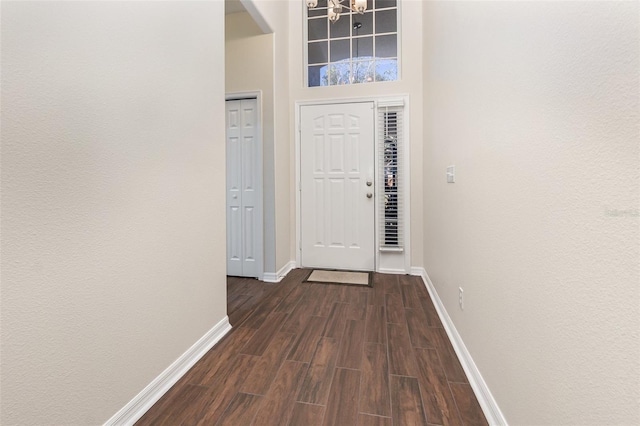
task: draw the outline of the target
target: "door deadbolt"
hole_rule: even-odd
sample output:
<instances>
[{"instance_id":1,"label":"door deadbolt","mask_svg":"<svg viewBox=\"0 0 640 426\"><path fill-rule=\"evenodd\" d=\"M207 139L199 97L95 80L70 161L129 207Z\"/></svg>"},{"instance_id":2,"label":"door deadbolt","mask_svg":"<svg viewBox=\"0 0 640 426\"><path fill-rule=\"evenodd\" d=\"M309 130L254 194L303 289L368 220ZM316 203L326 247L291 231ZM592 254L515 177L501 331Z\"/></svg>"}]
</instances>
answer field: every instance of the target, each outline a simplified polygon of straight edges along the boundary
<instances>
[{"instance_id":1,"label":"door deadbolt","mask_svg":"<svg viewBox=\"0 0 640 426\"><path fill-rule=\"evenodd\" d=\"M372 181L366 181L366 185L369 186L373 185L372 184Z\"/></svg>"}]
</instances>

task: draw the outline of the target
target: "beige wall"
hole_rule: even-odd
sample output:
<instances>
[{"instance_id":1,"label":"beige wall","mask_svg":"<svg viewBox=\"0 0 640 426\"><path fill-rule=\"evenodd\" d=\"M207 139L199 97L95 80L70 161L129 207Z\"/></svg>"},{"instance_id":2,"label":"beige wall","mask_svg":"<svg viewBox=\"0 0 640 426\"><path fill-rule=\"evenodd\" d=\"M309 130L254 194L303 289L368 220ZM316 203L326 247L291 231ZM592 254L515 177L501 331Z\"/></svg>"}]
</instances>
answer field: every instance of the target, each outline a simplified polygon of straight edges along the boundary
<instances>
[{"instance_id":1,"label":"beige wall","mask_svg":"<svg viewBox=\"0 0 640 426\"><path fill-rule=\"evenodd\" d=\"M510 424L640 424L639 205L639 39L638 2L427 2L424 11L425 68L424 153L424 262L427 271L474 360ZM447 184L444 171L449 164L457 165L456 184ZM461 311L457 301L459 285L464 288L465 306Z\"/></svg>"},{"instance_id":2,"label":"beige wall","mask_svg":"<svg viewBox=\"0 0 640 426\"><path fill-rule=\"evenodd\" d=\"M290 77L291 151L290 172L292 177L290 185L291 194L295 194L295 160L294 155L295 133L295 102L314 100L318 101L327 100L399 95L409 95L410 146L411 158L410 166L411 170L411 266L422 266L423 256L422 233L423 223L422 200L423 193L422 182L422 144L423 134L422 83L423 79L422 66L422 2L417 0L403 0L401 4L401 81L326 87L305 87L304 74L305 61L304 56L304 35L303 30L305 6L303 2L292 2L290 8L290 55L291 73ZM295 221L291 221L291 246L295 250ZM295 198L292 197L292 210L291 217L295 217ZM295 259L294 251L291 257Z\"/></svg>"},{"instance_id":3,"label":"beige wall","mask_svg":"<svg viewBox=\"0 0 640 426\"><path fill-rule=\"evenodd\" d=\"M2 371L2 411L0 423L4 425L86 425L104 423L226 315L224 202L224 161L219 142L224 140L223 2L2 2Z\"/></svg>"},{"instance_id":4,"label":"beige wall","mask_svg":"<svg viewBox=\"0 0 640 426\"><path fill-rule=\"evenodd\" d=\"M245 12L226 15L225 24L225 76L226 94L250 91L261 91L263 162L264 220L264 271L270 273L277 272L275 242L276 238L275 225L275 201L274 168L275 164L274 155L274 122L275 102L273 93L274 83L274 60L273 33L264 34L250 15ZM288 253L288 247L279 249Z\"/></svg>"}]
</instances>

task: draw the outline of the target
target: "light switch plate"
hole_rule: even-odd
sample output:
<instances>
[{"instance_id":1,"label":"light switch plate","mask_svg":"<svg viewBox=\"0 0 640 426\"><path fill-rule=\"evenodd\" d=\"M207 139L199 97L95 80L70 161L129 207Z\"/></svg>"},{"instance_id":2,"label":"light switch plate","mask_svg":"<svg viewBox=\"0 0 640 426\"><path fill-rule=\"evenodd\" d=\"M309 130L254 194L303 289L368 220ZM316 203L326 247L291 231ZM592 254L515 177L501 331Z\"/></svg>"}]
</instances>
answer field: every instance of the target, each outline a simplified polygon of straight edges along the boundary
<instances>
[{"instance_id":1,"label":"light switch plate","mask_svg":"<svg viewBox=\"0 0 640 426\"><path fill-rule=\"evenodd\" d=\"M447 174L446 172L447 178L447 182L450 183L455 183L455 166L453 165L447 167Z\"/></svg>"}]
</instances>

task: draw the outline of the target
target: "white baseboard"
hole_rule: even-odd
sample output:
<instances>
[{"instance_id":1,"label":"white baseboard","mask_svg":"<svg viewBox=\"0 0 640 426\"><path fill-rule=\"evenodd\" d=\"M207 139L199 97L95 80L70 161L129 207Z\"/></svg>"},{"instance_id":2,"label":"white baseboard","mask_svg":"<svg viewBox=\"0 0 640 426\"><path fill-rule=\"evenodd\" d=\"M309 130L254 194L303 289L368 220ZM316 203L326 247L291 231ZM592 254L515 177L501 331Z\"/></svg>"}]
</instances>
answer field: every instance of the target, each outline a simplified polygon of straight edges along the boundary
<instances>
[{"instance_id":1,"label":"white baseboard","mask_svg":"<svg viewBox=\"0 0 640 426\"><path fill-rule=\"evenodd\" d=\"M457 355L465 372L476 397L490 425L508 425L505 418L476 365L451 319L425 269L421 268L411 267L411 275L421 276L430 295L440 318Z\"/></svg>"},{"instance_id":2,"label":"white baseboard","mask_svg":"<svg viewBox=\"0 0 640 426\"><path fill-rule=\"evenodd\" d=\"M264 273L263 280L265 282L273 283L277 283L281 281L290 271L296 267L296 263L294 261L290 261L281 268L278 272L274 273Z\"/></svg>"},{"instance_id":3,"label":"white baseboard","mask_svg":"<svg viewBox=\"0 0 640 426\"><path fill-rule=\"evenodd\" d=\"M422 277L424 282L426 283L426 278L425 280L426 274L426 272L424 268L420 267L411 267L410 270L410 275Z\"/></svg>"},{"instance_id":4,"label":"white baseboard","mask_svg":"<svg viewBox=\"0 0 640 426\"><path fill-rule=\"evenodd\" d=\"M269 283L275 283L279 282L277 273L264 273L263 277L263 281Z\"/></svg>"},{"instance_id":5,"label":"white baseboard","mask_svg":"<svg viewBox=\"0 0 640 426\"><path fill-rule=\"evenodd\" d=\"M272 283L275 282L277 275L276 273L271 273L265 272L262 277L260 281Z\"/></svg>"},{"instance_id":6,"label":"white baseboard","mask_svg":"<svg viewBox=\"0 0 640 426\"><path fill-rule=\"evenodd\" d=\"M148 385L118 412L105 422L104 426L127 425L132 425L144 415L181 377L224 336L232 329L227 316L211 329Z\"/></svg>"},{"instance_id":7,"label":"white baseboard","mask_svg":"<svg viewBox=\"0 0 640 426\"><path fill-rule=\"evenodd\" d=\"M378 273L387 274L398 274L402 275L406 274L406 270L402 269L401 269L382 268L377 271Z\"/></svg>"}]
</instances>

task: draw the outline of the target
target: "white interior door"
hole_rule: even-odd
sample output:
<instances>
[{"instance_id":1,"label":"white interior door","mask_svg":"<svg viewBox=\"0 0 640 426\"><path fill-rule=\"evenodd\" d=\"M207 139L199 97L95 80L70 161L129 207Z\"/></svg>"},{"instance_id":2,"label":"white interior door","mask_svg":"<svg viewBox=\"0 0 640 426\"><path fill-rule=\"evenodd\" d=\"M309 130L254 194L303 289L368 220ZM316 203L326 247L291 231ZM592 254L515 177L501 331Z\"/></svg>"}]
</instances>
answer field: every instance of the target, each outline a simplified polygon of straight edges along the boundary
<instances>
[{"instance_id":1,"label":"white interior door","mask_svg":"<svg viewBox=\"0 0 640 426\"><path fill-rule=\"evenodd\" d=\"M301 121L300 158L301 211L301 260L302 266L354 270L373 270L375 266L375 243L374 214L375 209L374 130L374 103L353 103L346 104L301 106Z\"/></svg>"},{"instance_id":2,"label":"white interior door","mask_svg":"<svg viewBox=\"0 0 640 426\"><path fill-rule=\"evenodd\" d=\"M257 99L226 101L226 141L227 247L227 275L261 278L263 269L262 245L262 151L260 143L258 120Z\"/></svg>"}]
</instances>

